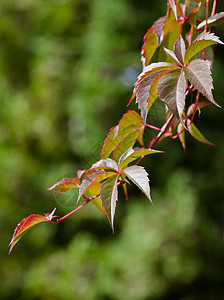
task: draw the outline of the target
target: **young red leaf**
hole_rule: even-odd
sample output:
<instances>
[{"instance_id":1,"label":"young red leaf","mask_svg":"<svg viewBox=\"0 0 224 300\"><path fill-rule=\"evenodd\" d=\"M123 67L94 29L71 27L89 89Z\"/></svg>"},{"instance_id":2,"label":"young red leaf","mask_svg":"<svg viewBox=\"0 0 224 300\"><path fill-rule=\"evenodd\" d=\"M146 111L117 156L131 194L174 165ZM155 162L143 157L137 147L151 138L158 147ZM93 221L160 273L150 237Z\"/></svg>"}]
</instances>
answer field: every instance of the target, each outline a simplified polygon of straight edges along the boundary
<instances>
[{"instance_id":1,"label":"young red leaf","mask_svg":"<svg viewBox=\"0 0 224 300\"><path fill-rule=\"evenodd\" d=\"M48 189L48 190L59 189L56 194L57 195L63 192L66 192L72 189L73 188L79 188L80 182L79 178L64 178L49 188Z\"/></svg>"},{"instance_id":2,"label":"young red leaf","mask_svg":"<svg viewBox=\"0 0 224 300\"><path fill-rule=\"evenodd\" d=\"M153 205L153 203L150 196L150 190L148 174L142 166L134 165L135 166L131 166L124 169L123 172L139 189L143 192L150 201Z\"/></svg>"},{"instance_id":3,"label":"young red leaf","mask_svg":"<svg viewBox=\"0 0 224 300\"><path fill-rule=\"evenodd\" d=\"M17 226L15 230L12 238L9 244L10 248L8 255L9 254L10 254L12 250L15 245L21 238L26 231L35 225L36 225L42 222L46 221L50 222L54 217L54 213L56 209L55 208L52 212L52 213L45 214L44 216L42 215L34 214L27 217L22 220Z\"/></svg>"},{"instance_id":4,"label":"young red leaf","mask_svg":"<svg viewBox=\"0 0 224 300\"><path fill-rule=\"evenodd\" d=\"M192 103L189 107L187 111L187 117L188 117L196 111L198 111L199 109L199 112L201 108L208 106L208 105L212 103L208 102L198 102L196 103Z\"/></svg>"},{"instance_id":5,"label":"young red leaf","mask_svg":"<svg viewBox=\"0 0 224 300\"><path fill-rule=\"evenodd\" d=\"M115 212L116 206L116 202L118 199L118 193L117 188L118 176L113 176L105 181L102 185L100 192L100 195L103 207L104 207L108 216L111 221L111 225L113 232L114 230L113 224Z\"/></svg>"},{"instance_id":6,"label":"young red leaf","mask_svg":"<svg viewBox=\"0 0 224 300\"><path fill-rule=\"evenodd\" d=\"M219 37L215 36L214 33L213 33L204 32L197 36L197 37L194 42L192 42L186 51L184 60L186 65L193 56L203 49L211 45L219 43L223 45L224 45L224 43L221 41L220 41Z\"/></svg>"},{"instance_id":7,"label":"young red leaf","mask_svg":"<svg viewBox=\"0 0 224 300\"><path fill-rule=\"evenodd\" d=\"M211 102L217 106L220 107L218 103L214 100L212 92L213 86L213 81L211 75L210 67L208 62L204 60L199 59L195 59L189 63L187 67L184 67L184 71L187 77L193 86L204 96Z\"/></svg>"},{"instance_id":8,"label":"young red leaf","mask_svg":"<svg viewBox=\"0 0 224 300\"><path fill-rule=\"evenodd\" d=\"M184 74L181 70L176 70L170 72L166 74L159 80L158 85L158 93L160 97L161 100L165 102L165 103L169 108L176 116L180 121L184 126L184 124L182 118L182 114L185 104L185 98L186 82Z\"/></svg>"},{"instance_id":9,"label":"young red leaf","mask_svg":"<svg viewBox=\"0 0 224 300\"><path fill-rule=\"evenodd\" d=\"M220 25L224 23L224 12L219 12L221 13L218 13L212 16L207 19L207 25L208 27L212 27ZM204 21L200 23L197 27L197 29L201 29L205 27L206 23L206 20L204 20Z\"/></svg>"}]
</instances>

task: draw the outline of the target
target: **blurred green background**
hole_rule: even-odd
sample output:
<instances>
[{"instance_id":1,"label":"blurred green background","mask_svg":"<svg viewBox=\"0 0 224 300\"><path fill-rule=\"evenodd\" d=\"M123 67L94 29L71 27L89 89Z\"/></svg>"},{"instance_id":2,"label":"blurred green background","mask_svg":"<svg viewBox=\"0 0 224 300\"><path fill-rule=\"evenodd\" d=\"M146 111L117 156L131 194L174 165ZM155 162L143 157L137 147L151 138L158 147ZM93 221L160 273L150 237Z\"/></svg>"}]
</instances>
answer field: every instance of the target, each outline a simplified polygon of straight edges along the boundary
<instances>
[{"instance_id":1,"label":"blurred green background","mask_svg":"<svg viewBox=\"0 0 224 300\"><path fill-rule=\"evenodd\" d=\"M33 213L51 212L57 206L57 214L61 216L72 210L74 196L70 194L58 198L46 189L63 177L75 176L78 169L87 168L99 158L99 152L109 128L115 125L127 109L126 105L131 96L133 84L141 71L140 52L143 36L155 20L166 13L166 1L108 0L0 0L0 168L1 172L0 183L0 299L85 299L89 300L102 299L114 300L171 299L193 300L198 299L224 299L224 201L224 153L223 110L211 105L203 110L199 127L207 138L218 146L214 147L201 144L187 135L187 153L183 151L179 142L166 139L156 149L166 150L165 154L151 157L143 161L151 179L152 197L156 206L151 206L142 194L134 188L129 188L129 202L125 201L121 190L115 218L115 234L112 234L109 224L101 214L90 204L81 211L58 225L44 223L31 230L16 246L11 255L7 255L9 242L16 224L25 217ZM223 75L224 63L222 46L216 46L213 73L215 89L214 93L216 101L223 107ZM160 120L164 110L160 108L151 115L152 122ZM215 31L224 41L224 24ZM219 3L218 11L224 10L223 3Z\"/></svg>"}]
</instances>

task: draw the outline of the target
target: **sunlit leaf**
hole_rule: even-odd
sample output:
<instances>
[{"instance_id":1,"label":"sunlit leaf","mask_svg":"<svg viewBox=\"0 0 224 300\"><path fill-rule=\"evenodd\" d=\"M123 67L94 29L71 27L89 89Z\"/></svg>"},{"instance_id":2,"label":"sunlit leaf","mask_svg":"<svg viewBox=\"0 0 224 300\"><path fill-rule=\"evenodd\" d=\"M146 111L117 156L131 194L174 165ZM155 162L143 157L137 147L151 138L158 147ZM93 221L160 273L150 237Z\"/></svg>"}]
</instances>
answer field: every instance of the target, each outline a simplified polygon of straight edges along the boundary
<instances>
[{"instance_id":1,"label":"sunlit leaf","mask_svg":"<svg viewBox=\"0 0 224 300\"><path fill-rule=\"evenodd\" d=\"M175 43L182 31L182 23L179 21L174 21L177 22L173 24L172 29L171 29L167 32L165 32L165 35L164 40L161 46L158 51L158 61L171 62L173 62L171 58L165 53L164 48L169 49L173 49Z\"/></svg>"},{"instance_id":2,"label":"sunlit leaf","mask_svg":"<svg viewBox=\"0 0 224 300\"><path fill-rule=\"evenodd\" d=\"M203 143L211 145L215 146L214 145L214 144L208 141L202 134L194 124L189 120L186 122L190 125L188 125L188 130L192 137L193 137L197 140Z\"/></svg>"},{"instance_id":3,"label":"sunlit leaf","mask_svg":"<svg viewBox=\"0 0 224 300\"><path fill-rule=\"evenodd\" d=\"M192 42L188 48L187 48L184 61L186 65L190 59L196 54L203 49L211 45L219 43L222 44L224 44L222 41L220 41L219 37L215 36L214 33L212 33L204 32L197 36L197 37L194 42Z\"/></svg>"},{"instance_id":4,"label":"sunlit leaf","mask_svg":"<svg viewBox=\"0 0 224 300\"><path fill-rule=\"evenodd\" d=\"M177 10L176 1L174 0L168 0L173 11L176 19L177 21Z\"/></svg>"},{"instance_id":5,"label":"sunlit leaf","mask_svg":"<svg viewBox=\"0 0 224 300\"><path fill-rule=\"evenodd\" d=\"M109 219L111 220L111 226L113 231L114 231L114 227L113 224L116 206L116 202L118 199L118 193L117 188L118 176L113 176L105 181L102 185L100 193L102 204L105 209Z\"/></svg>"},{"instance_id":6,"label":"sunlit leaf","mask_svg":"<svg viewBox=\"0 0 224 300\"><path fill-rule=\"evenodd\" d=\"M158 40L156 34L154 33L153 26L147 31L147 32L144 37L144 43L141 51L142 59L143 66L147 66L150 62L158 46Z\"/></svg>"},{"instance_id":7,"label":"sunlit leaf","mask_svg":"<svg viewBox=\"0 0 224 300\"><path fill-rule=\"evenodd\" d=\"M186 82L184 74L181 70L176 70L170 72L166 74L159 80L158 85L158 93L160 97L161 100L165 102L165 103L169 108L176 116L180 121L183 125L182 117L182 113L185 105L185 98Z\"/></svg>"},{"instance_id":8,"label":"sunlit leaf","mask_svg":"<svg viewBox=\"0 0 224 300\"><path fill-rule=\"evenodd\" d=\"M207 19L207 26L210 27L214 27L220 25L224 23L224 12L219 12L221 13L218 13L212 16ZM204 20L204 21L200 23L197 27L197 29L201 29L205 27L206 23L206 20Z\"/></svg>"},{"instance_id":9,"label":"sunlit leaf","mask_svg":"<svg viewBox=\"0 0 224 300\"><path fill-rule=\"evenodd\" d=\"M43 217L43 215L33 214L23 219L17 226L15 230L12 238L9 244L10 248L9 253L10 254L12 250L15 245L21 238L26 231L35 225L39 224L39 223L47 221L48 222L50 222L54 216L55 208L52 212L52 213L45 214Z\"/></svg>"},{"instance_id":10,"label":"sunlit leaf","mask_svg":"<svg viewBox=\"0 0 224 300\"><path fill-rule=\"evenodd\" d=\"M110 177L114 176L116 174L115 172L105 171L102 172L98 171L98 172L91 174L90 174L86 177L85 178L82 182L80 186L78 200L77 198L77 203L78 203L81 197L91 188L93 189L93 185L99 185L97 184L105 180ZM94 196L96 195L91 195Z\"/></svg>"},{"instance_id":11,"label":"sunlit leaf","mask_svg":"<svg viewBox=\"0 0 224 300\"><path fill-rule=\"evenodd\" d=\"M145 156L151 154L159 153L163 153L162 151L150 149L140 148L133 148L135 149L130 148L127 152L123 154L119 161L119 168L120 170L124 168L130 163L135 160L143 156Z\"/></svg>"},{"instance_id":12,"label":"sunlit leaf","mask_svg":"<svg viewBox=\"0 0 224 300\"><path fill-rule=\"evenodd\" d=\"M106 159L101 159L97 162L92 165L90 169L86 171L87 174L89 170L90 172L94 170L97 170L98 168L103 169L111 169L117 171L118 171L118 167L115 161L109 158L104 158Z\"/></svg>"},{"instance_id":13,"label":"sunlit leaf","mask_svg":"<svg viewBox=\"0 0 224 300\"><path fill-rule=\"evenodd\" d=\"M169 72L170 71L163 71L159 73L153 81L151 85L150 84L149 95L147 99L148 105L148 110L150 110L151 106L152 106L156 99L157 97L158 99L157 88L158 82L163 75Z\"/></svg>"},{"instance_id":14,"label":"sunlit leaf","mask_svg":"<svg viewBox=\"0 0 224 300\"><path fill-rule=\"evenodd\" d=\"M121 139L119 143L114 149L112 157L117 163L121 155L131 147L132 147L137 139L139 132L139 130L134 129L134 130L126 135ZM141 129L141 128L142 127L138 128Z\"/></svg>"},{"instance_id":15,"label":"sunlit leaf","mask_svg":"<svg viewBox=\"0 0 224 300\"><path fill-rule=\"evenodd\" d=\"M136 141L136 139L141 139L141 134L140 136L141 131L144 131L144 126L143 121L140 115L136 112L132 110L133 111L129 111L125 114L123 116L118 125L118 133L117 131L114 139L114 127L112 128L111 129L106 138L101 152L101 157L104 158L109 157L114 150L117 153L116 156L120 154L118 150L118 148L123 152L125 152L129 147L133 146ZM128 140L128 144L130 144L130 146L128 146L125 150L124 143L124 139Z\"/></svg>"},{"instance_id":16,"label":"sunlit leaf","mask_svg":"<svg viewBox=\"0 0 224 300\"><path fill-rule=\"evenodd\" d=\"M150 190L148 174L142 166L134 165L135 166L131 166L124 169L123 172L139 189L143 192L150 201L153 205L153 203L150 196Z\"/></svg>"},{"instance_id":17,"label":"sunlit leaf","mask_svg":"<svg viewBox=\"0 0 224 300\"><path fill-rule=\"evenodd\" d=\"M79 188L80 182L79 178L64 178L49 188L47 189L49 190L58 189L57 193L55 194L57 195L63 192L66 192L72 189L73 188Z\"/></svg>"},{"instance_id":18,"label":"sunlit leaf","mask_svg":"<svg viewBox=\"0 0 224 300\"><path fill-rule=\"evenodd\" d=\"M84 194L87 198L92 198L92 197L97 195L100 194L100 190L102 185L102 183L98 182L93 183L95 184L89 185ZM95 207L99 209L104 215L107 219L108 217L104 207L102 206L102 202L100 198L100 196L97 197L91 200L91 203L95 205Z\"/></svg>"},{"instance_id":19,"label":"sunlit leaf","mask_svg":"<svg viewBox=\"0 0 224 300\"><path fill-rule=\"evenodd\" d=\"M208 62L204 60L199 59L195 59L189 63L187 67L184 67L184 71L189 80L194 87L204 96L211 102L217 106L220 107L216 101L214 99L212 93L213 85L213 81L211 75L210 67Z\"/></svg>"}]
</instances>

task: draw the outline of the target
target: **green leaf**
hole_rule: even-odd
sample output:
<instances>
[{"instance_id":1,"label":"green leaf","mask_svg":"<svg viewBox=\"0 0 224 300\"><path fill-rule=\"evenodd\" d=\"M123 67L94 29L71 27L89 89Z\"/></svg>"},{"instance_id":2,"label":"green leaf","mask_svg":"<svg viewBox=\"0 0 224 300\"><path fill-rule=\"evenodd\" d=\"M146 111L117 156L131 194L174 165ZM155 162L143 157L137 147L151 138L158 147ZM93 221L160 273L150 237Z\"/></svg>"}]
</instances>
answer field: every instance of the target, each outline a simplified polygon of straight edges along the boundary
<instances>
[{"instance_id":1,"label":"green leaf","mask_svg":"<svg viewBox=\"0 0 224 300\"><path fill-rule=\"evenodd\" d=\"M214 33L208 33L203 32L196 38L194 42L193 41L187 49L185 54L185 58L184 60L186 65L193 56L203 49L214 44L221 43L219 44L224 44L222 41L220 41L219 37L215 36Z\"/></svg>"},{"instance_id":2,"label":"green leaf","mask_svg":"<svg viewBox=\"0 0 224 300\"><path fill-rule=\"evenodd\" d=\"M87 190L85 192L85 196L88 198L92 198L92 197L97 195L100 194L100 190L102 185L102 183L98 182L93 183L95 184L89 185L89 186ZM91 203L102 212L104 216L108 219L108 217L104 207L102 206L102 202L100 198L100 196L97 197L91 200Z\"/></svg>"},{"instance_id":3,"label":"green leaf","mask_svg":"<svg viewBox=\"0 0 224 300\"><path fill-rule=\"evenodd\" d=\"M214 100L212 93L213 85L213 81L211 75L210 67L208 62L204 60L199 59L195 59L189 63L187 67L184 67L184 71L187 77L193 86L204 96L211 102L217 106L220 107L218 103Z\"/></svg>"},{"instance_id":4,"label":"green leaf","mask_svg":"<svg viewBox=\"0 0 224 300\"><path fill-rule=\"evenodd\" d=\"M188 126L188 130L192 137L193 137L197 140L203 143L211 145L215 146L214 145L214 144L208 141L202 134L194 124L188 119L187 122Z\"/></svg>"},{"instance_id":5,"label":"green leaf","mask_svg":"<svg viewBox=\"0 0 224 300\"><path fill-rule=\"evenodd\" d=\"M176 19L177 21L177 10L176 1L174 0L168 0L173 11Z\"/></svg>"},{"instance_id":6,"label":"green leaf","mask_svg":"<svg viewBox=\"0 0 224 300\"><path fill-rule=\"evenodd\" d=\"M130 148L120 157L118 165L119 165L119 170L121 170L127 166L128 164L137 159L143 156L145 156L151 154L159 153L163 153L162 151L150 149L140 148Z\"/></svg>"},{"instance_id":7,"label":"green leaf","mask_svg":"<svg viewBox=\"0 0 224 300\"><path fill-rule=\"evenodd\" d=\"M210 27L214 27L220 25L224 23L224 12L219 12L221 13L218 13L208 18L207 22L207 26ZM200 23L197 27L197 29L201 29L205 27L206 23L206 20L204 20L204 21Z\"/></svg>"},{"instance_id":8,"label":"green leaf","mask_svg":"<svg viewBox=\"0 0 224 300\"><path fill-rule=\"evenodd\" d=\"M130 132L121 139L119 143L114 149L113 154L112 156L114 161L118 162L119 159L121 155L131 147L132 147L137 139L139 132L139 131L142 127L139 128L139 130L134 129L134 130Z\"/></svg>"},{"instance_id":9,"label":"green leaf","mask_svg":"<svg viewBox=\"0 0 224 300\"><path fill-rule=\"evenodd\" d=\"M140 136L141 131L144 131L144 125L141 116L136 112L132 110L133 111L129 111L125 114L123 116L118 125L118 126L111 128L111 129L106 138L101 152L101 157L104 158L109 157L114 150L117 154L114 156L119 156L118 150L116 149L122 149L121 151L125 152L129 147L133 146L136 141ZM124 142L125 138L128 143L129 146L125 149ZM142 142L141 139L140 142Z\"/></svg>"},{"instance_id":10,"label":"green leaf","mask_svg":"<svg viewBox=\"0 0 224 300\"><path fill-rule=\"evenodd\" d=\"M102 204L105 209L109 219L111 222L111 226L113 231L114 231L114 227L113 224L116 206L116 202L118 199L118 193L117 188L118 176L113 176L105 181L102 185L100 192L100 196L102 201Z\"/></svg>"},{"instance_id":11,"label":"green leaf","mask_svg":"<svg viewBox=\"0 0 224 300\"><path fill-rule=\"evenodd\" d=\"M15 245L21 238L24 234L26 232L32 227L42 222L48 221L49 222L55 217L54 214L54 213L56 209L55 208L52 212L52 213L45 214L43 217L43 215L33 214L23 219L17 226L15 230L12 238L9 244L10 248L9 253L10 254L12 250Z\"/></svg>"},{"instance_id":12,"label":"green leaf","mask_svg":"<svg viewBox=\"0 0 224 300\"><path fill-rule=\"evenodd\" d=\"M66 192L72 189L73 188L79 188L80 182L79 178L64 178L49 188L48 189L48 190L59 189L56 194L57 195L63 192Z\"/></svg>"},{"instance_id":13,"label":"green leaf","mask_svg":"<svg viewBox=\"0 0 224 300\"><path fill-rule=\"evenodd\" d=\"M180 122L177 127L177 130L178 136L184 150L185 151L186 151L185 138L185 129L184 127Z\"/></svg>"},{"instance_id":14,"label":"green leaf","mask_svg":"<svg viewBox=\"0 0 224 300\"><path fill-rule=\"evenodd\" d=\"M142 57L142 61L144 66L148 65L150 62L158 46L158 40L156 34L154 33L153 26L147 31L147 32L144 37L144 42L141 53Z\"/></svg>"},{"instance_id":15,"label":"green leaf","mask_svg":"<svg viewBox=\"0 0 224 300\"><path fill-rule=\"evenodd\" d=\"M99 171L98 172L91 174L90 174L86 177L85 178L82 182L80 186L78 200L77 198L77 203L78 203L81 197L89 190L93 190L93 186L98 184L99 183L110 177L114 176L117 173L108 171L103 172ZM91 196L96 196L94 195L93 195Z\"/></svg>"},{"instance_id":16,"label":"green leaf","mask_svg":"<svg viewBox=\"0 0 224 300\"><path fill-rule=\"evenodd\" d=\"M199 9L200 9L201 3L199 3L191 12L189 16L188 20L191 25L195 27L196 25L196 21Z\"/></svg>"},{"instance_id":17,"label":"green leaf","mask_svg":"<svg viewBox=\"0 0 224 300\"><path fill-rule=\"evenodd\" d=\"M153 81L151 85L150 86L149 91L149 95L147 99L148 105L148 109L149 111L151 107L155 101L158 96L157 92L157 88L158 82L163 75L169 72L170 71L163 71L159 73Z\"/></svg>"},{"instance_id":18,"label":"green leaf","mask_svg":"<svg viewBox=\"0 0 224 300\"><path fill-rule=\"evenodd\" d=\"M176 116L180 121L184 126L184 124L182 118L182 114L185 104L185 98L186 82L184 74L181 70L174 70L176 71L171 71L163 76L161 78L158 83L158 93L160 97L161 100L165 102L165 103L169 108Z\"/></svg>"},{"instance_id":19,"label":"green leaf","mask_svg":"<svg viewBox=\"0 0 224 300\"><path fill-rule=\"evenodd\" d=\"M148 174L142 166L140 166L134 165L136 166L131 166L124 169L123 172L139 189L143 192L150 201L153 205L153 203L150 196L150 190Z\"/></svg>"}]
</instances>

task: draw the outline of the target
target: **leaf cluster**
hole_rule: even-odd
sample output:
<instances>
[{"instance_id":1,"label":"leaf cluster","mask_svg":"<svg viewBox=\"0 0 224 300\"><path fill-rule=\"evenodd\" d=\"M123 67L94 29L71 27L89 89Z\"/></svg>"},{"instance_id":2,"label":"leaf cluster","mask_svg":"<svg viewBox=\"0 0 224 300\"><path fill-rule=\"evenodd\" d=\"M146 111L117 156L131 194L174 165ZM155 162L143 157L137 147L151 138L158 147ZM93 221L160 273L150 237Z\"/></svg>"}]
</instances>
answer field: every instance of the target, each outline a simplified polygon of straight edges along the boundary
<instances>
[{"instance_id":1,"label":"leaf cluster","mask_svg":"<svg viewBox=\"0 0 224 300\"><path fill-rule=\"evenodd\" d=\"M193 122L196 115L201 113L201 109L210 104L219 105L214 99L212 92L213 88L213 81L211 73L213 55L210 46L224 43L212 32L212 28L224 22L223 12L214 14L199 22L197 18L200 10L203 5L203 1L185 1L184 5L178 0L168 0L167 5L167 14L155 21L144 37L144 42L141 52L143 68L135 84L129 104L135 99L141 114L133 110L127 111L116 126L111 128L105 140L101 153L101 159L95 163L87 170L78 171L76 178L65 178L53 185L49 190L57 190L57 194L63 193L75 188L79 190L78 198L76 202L77 208L62 218L55 216L53 212L44 216L32 215L26 218L17 226L10 244L10 251L26 230L34 225L44 221L48 221L57 224L90 202L94 204L104 215L109 221L114 232L114 219L118 197L118 185L122 186L126 199L128 199L127 186L132 183L138 187L152 203L150 192L148 173L139 163L146 155L163 152L152 149L157 142L166 137L178 138L185 150L185 131L189 132L191 136L201 142L212 145L202 134ZM148 123L148 114L155 101L162 101L166 108L166 117L164 125L160 128ZM144 145L144 135L147 134L146 127L159 132L152 140L149 145ZM190 31L184 34L183 26L188 23L190 27ZM189 8L193 2L193 10ZM81 198L85 201L80 205ZM135 164L130 166L136 160Z\"/></svg>"}]
</instances>

